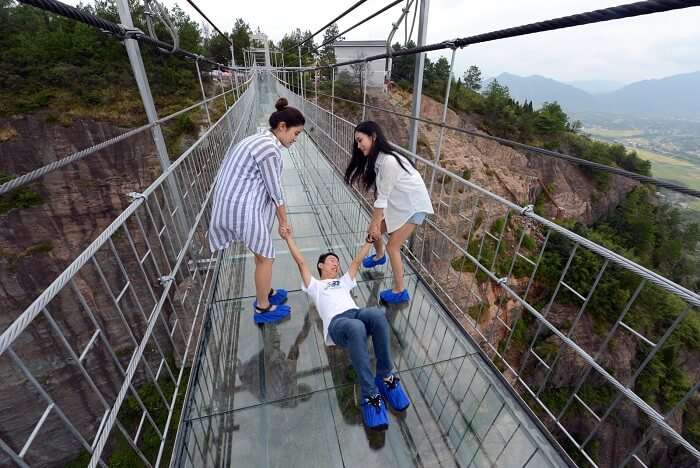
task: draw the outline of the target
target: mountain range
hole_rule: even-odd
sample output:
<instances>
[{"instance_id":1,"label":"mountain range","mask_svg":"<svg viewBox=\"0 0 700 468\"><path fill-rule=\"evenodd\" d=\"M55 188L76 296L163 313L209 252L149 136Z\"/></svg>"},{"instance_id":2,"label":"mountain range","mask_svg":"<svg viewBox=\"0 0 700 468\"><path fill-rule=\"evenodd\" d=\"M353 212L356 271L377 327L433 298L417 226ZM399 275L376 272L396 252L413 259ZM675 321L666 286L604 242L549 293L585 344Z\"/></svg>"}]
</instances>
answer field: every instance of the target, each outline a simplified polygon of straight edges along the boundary
<instances>
[{"instance_id":1,"label":"mountain range","mask_svg":"<svg viewBox=\"0 0 700 468\"><path fill-rule=\"evenodd\" d=\"M630 114L641 116L700 119L700 71L691 73L679 74L664 78L639 81L614 89L614 82L602 81L578 82L581 88L571 83L565 83L538 75L524 77L508 73L503 73L494 78L500 83L508 87L513 98L518 101L529 100L537 107L545 102L557 101L567 113L603 112L613 114ZM593 93L593 89L607 89L612 91ZM483 83L486 88L492 78Z\"/></svg>"}]
</instances>

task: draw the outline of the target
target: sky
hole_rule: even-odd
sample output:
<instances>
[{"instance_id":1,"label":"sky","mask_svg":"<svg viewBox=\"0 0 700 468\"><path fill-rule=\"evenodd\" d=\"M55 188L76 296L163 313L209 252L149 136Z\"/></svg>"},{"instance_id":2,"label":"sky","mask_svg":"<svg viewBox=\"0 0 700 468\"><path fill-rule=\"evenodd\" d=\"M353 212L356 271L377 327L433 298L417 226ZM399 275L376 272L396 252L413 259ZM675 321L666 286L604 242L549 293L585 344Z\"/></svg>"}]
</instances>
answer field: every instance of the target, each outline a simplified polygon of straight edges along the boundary
<instances>
[{"instance_id":1,"label":"sky","mask_svg":"<svg viewBox=\"0 0 700 468\"><path fill-rule=\"evenodd\" d=\"M566 82L581 80L610 80L626 83L700 70L700 7L602 23L473 45L457 51L454 73L459 76L472 64L479 66L485 78L505 72L526 76L537 74ZM506 0L484 1L452 0L430 0L426 43L433 43L627 3L632 0ZM286 33L297 27L314 32L352 5L357 0L298 0L294 2L277 0L250 1L194 0L200 9L222 30L230 31L236 18L241 17L254 28L258 27L276 43ZM402 5L400 4L346 35L347 40L386 40L393 22L397 22ZM385 6L391 0L369 0L338 22L341 31ZM161 0L168 8L177 4L195 20L205 21L185 0ZM450 51L429 53L429 57L434 60L443 55L449 58ZM394 38L404 42L404 30L402 26ZM418 35L415 25L414 38Z\"/></svg>"}]
</instances>

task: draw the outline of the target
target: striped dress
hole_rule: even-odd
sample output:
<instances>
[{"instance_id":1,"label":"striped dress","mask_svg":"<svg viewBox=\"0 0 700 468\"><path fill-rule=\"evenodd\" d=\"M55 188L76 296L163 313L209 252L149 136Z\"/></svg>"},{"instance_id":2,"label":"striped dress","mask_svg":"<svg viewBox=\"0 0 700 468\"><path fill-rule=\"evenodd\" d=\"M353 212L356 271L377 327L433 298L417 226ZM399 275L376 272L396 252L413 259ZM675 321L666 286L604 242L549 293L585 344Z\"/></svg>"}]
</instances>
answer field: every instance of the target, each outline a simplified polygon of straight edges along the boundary
<instances>
[{"instance_id":1,"label":"striped dress","mask_svg":"<svg viewBox=\"0 0 700 468\"><path fill-rule=\"evenodd\" d=\"M283 166L281 149L284 147L269 129L246 138L233 147L223 162L218 174L214 196L212 219L209 232L210 249L214 251L226 248L234 241L241 240L253 252L267 258L275 258L275 253L271 234L277 206L285 204L281 181Z\"/></svg>"}]
</instances>

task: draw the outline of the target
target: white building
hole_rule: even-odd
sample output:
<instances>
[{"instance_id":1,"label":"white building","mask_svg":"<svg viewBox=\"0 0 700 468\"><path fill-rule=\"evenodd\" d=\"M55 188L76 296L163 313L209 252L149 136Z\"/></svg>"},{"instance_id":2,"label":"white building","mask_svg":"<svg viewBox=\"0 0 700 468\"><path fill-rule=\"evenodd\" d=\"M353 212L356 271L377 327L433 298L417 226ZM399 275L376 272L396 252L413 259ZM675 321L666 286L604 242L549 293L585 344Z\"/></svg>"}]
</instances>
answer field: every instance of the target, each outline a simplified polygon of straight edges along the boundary
<instances>
[{"instance_id":1,"label":"white building","mask_svg":"<svg viewBox=\"0 0 700 468\"><path fill-rule=\"evenodd\" d=\"M367 40L365 41L342 41L334 43L334 48L336 63L382 54L386 53L386 41L378 40ZM382 88L384 83L385 73L385 59L368 62L368 78L367 87ZM363 68L363 64L352 65L339 67L336 73L348 72L353 78Z\"/></svg>"}]
</instances>

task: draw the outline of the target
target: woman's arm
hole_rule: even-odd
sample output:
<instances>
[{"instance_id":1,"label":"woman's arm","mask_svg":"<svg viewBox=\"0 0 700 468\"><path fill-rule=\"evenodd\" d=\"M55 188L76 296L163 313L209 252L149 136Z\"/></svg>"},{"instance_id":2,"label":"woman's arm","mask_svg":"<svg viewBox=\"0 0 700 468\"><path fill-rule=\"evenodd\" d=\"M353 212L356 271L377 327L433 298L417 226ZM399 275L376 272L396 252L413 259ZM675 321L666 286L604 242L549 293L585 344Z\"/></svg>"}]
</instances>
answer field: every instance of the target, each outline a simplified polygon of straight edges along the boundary
<instances>
[{"instance_id":1,"label":"woman's arm","mask_svg":"<svg viewBox=\"0 0 700 468\"><path fill-rule=\"evenodd\" d=\"M377 240L381 235L381 223L384 218L384 208L379 208L375 207L372 213L372 217L368 229L368 233L372 241Z\"/></svg>"},{"instance_id":2,"label":"woman's arm","mask_svg":"<svg viewBox=\"0 0 700 468\"><path fill-rule=\"evenodd\" d=\"M280 238L281 237L285 239L292 234L292 230L291 226L288 222L285 205L278 205L276 210L276 214L278 221Z\"/></svg>"},{"instance_id":3,"label":"woman's arm","mask_svg":"<svg viewBox=\"0 0 700 468\"><path fill-rule=\"evenodd\" d=\"M274 202L276 206L276 214L279 226L279 234L283 238L291 234L291 228L287 219L285 203L280 176L282 170L281 163L281 158L274 148L266 146L253 154L260 170L264 184L270 197Z\"/></svg>"},{"instance_id":4,"label":"woman's arm","mask_svg":"<svg viewBox=\"0 0 700 468\"><path fill-rule=\"evenodd\" d=\"M380 169L377 174L376 185L376 191L377 197L374 203L374 207L370 224L368 228L368 232L374 241L381 236L381 223L384 218L384 210L388 204L388 199L396 184L402 170L395 158L389 155L385 155Z\"/></svg>"}]
</instances>

